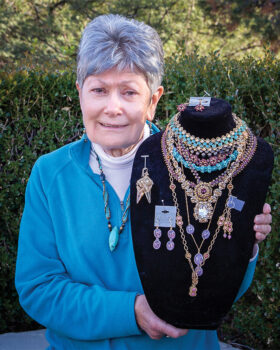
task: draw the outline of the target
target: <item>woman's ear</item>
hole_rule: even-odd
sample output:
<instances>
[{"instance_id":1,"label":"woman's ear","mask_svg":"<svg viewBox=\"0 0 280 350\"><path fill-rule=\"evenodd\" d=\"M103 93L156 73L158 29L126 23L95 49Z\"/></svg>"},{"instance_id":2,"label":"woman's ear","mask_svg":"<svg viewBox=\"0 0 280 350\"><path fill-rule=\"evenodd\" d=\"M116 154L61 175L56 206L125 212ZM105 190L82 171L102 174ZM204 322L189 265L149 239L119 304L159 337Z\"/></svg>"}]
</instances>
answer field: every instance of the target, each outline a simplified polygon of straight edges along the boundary
<instances>
[{"instance_id":1,"label":"woman's ear","mask_svg":"<svg viewBox=\"0 0 280 350\"><path fill-rule=\"evenodd\" d=\"M152 121L154 118L155 113L157 105L164 91L164 90L163 86L159 86L155 92L153 94L151 98L151 100L147 116L147 120L149 121Z\"/></svg>"},{"instance_id":2,"label":"woman's ear","mask_svg":"<svg viewBox=\"0 0 280 350\"><path fill-rule=\"evenodd\" d=\"M78 91L79 95L80 98L81 92L81 87L79 85L78 81L76 81L76 87Z\"/></svg>"}]
</instances>

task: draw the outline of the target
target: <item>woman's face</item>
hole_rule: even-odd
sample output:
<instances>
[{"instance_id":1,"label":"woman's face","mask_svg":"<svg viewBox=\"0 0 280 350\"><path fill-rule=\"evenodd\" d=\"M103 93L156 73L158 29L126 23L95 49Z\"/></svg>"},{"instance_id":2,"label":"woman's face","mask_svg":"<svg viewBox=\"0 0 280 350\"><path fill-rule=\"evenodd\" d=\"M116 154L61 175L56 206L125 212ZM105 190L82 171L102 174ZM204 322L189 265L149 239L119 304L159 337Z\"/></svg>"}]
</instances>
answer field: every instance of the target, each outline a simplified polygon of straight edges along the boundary
<instances>
[{"instance_id":1,"label":"woman's face","mask_svg":"<svg viewBox=\"0 0 280 350\"><path fill-rule=\"evenodd\" d=\"M77 88L79 92L80 103L83 116L83 120L87 135L90 140L100 145L108 153L114 156L120 156L128 152L143 137L143 131L146 120L153 121L155 110L158 102L163 92L163 87L159 87L152 96L143 73L135 73L127 70L119 72L114 68L101 74L88 76L85 80L82 88L77 84Z\"/></svg>"}]
</instances>

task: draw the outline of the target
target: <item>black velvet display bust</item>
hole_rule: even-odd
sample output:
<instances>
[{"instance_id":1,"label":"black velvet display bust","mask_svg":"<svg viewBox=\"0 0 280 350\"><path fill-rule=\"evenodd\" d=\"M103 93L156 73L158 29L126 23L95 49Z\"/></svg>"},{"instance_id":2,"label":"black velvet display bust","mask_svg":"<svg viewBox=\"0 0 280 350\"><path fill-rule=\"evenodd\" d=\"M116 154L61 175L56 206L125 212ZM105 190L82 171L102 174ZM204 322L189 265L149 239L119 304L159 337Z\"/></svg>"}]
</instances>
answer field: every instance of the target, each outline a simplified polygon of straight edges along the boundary
<instances>
[{"instance_id":1,"label":"black velvet display bust","mask_svg":"<svg viewBox=\"0 0 280 350\"><path fill-rule=\"evenodd\" d=\"M134 248L137 266L145 295L151 308L158 317L179 328L200 329L216 329L230 309L238 292L252 254L255 237L253 229L253 222L255 215L261 213L270 181L273 164L273 154L269 145L263 139L258 139L257 149L254 156L244 170L233 179L233 190L232 195L245 202L242 212L232 209L233 234L231 240L225 239L220 231L210 255L204 266L204 273L199 279L197 297L189 297L189 288L191 284L191 269L184 256L185 254L178 227L174 229L176 233L174 250L170 251L166 250L167 234L168 228L162 228L161 247L158 251L153 248L153 242L155 238L153 234L155 209L155 205L173 205L168 172L161 150L161 142L162 131L148 138L139 148L135 157L131 180L131 223ZM235 127L230 105L226 101L212 98L210 106L201 112L195 111L194 107L189 107L180 115L179 120L184 129L191 134L201 138L211 138L224 135ZM136 205L136 182L141 176L144 163L142 155L150 155L147 159L147 165L149 176L154 182L151 194L151 204L146 200L145 195ZM218 217L222 214L228 193L225 189L218 201L210 229L211 233L215 230ZM176 192L185 227L187 225L184 193L178 185ZM200 174L203 181L207 182L218 176L220 172L216 171L209 174ZM206 226L192 219L195 231L199 235ZM189 170L184 170L188 180L195 181ZM193 205L190 205L190 214L192 217ZM191 249L190 244L190 251L193 255L197 251Z\"/></svg>"}]
</instances>

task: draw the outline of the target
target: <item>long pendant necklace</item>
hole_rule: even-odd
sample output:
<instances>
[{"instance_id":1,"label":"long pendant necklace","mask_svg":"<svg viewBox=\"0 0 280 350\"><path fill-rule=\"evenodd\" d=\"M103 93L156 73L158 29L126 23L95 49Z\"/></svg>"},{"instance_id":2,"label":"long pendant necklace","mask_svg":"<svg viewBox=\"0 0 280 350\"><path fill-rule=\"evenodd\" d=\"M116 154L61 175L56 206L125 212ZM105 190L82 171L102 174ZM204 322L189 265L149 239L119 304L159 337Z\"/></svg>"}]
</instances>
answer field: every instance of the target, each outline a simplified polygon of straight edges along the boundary
<instances>
[{"instance_id":1,"label":"long pendant necklace","mask_svg":"<svg viewBox=\"0 0 280 350\"><path fill-rule=\"evenodd\" d=\"M175 190L176 190L176 185L175 185L171 174L169 173L170 184L169 188L171 189L172 193L173 201L176 208L177 215L176 216L176 223L179 227L180 234L184 249L185 253L185 259L187 260L192 271L192 282L189 288L189 296L193 297L197 296L197 286L199 278L204 273L202 268L205 264L206 260L210 258L210 253L213 247L217 237L221 229L227 220L227 213L230 212L230 208L225 207L223 214L219 219L217 225L215 232L206 252L202 255L201 250L204 241L209 237L207 232L207 238L203 238L203 241L199 247L193 236L194 230L191 235L194 241L197 248L197 253L194 255L194 265L192 260L193 255L190 253L184 230L183 225L183 219L181 215ZM228 191L228 199L232 192L233 186L231 182L227 185ZM222 221L221 217L225 219ZM195 263L196 267L194 267Z\"/></svg>"},{"instance_id":2,"label":"long pendant necklace","mask_svg":"<svg viewBox=\"0 0 280 350\"><path fill-rule=\"evenodd\" d=\"M122 217L121 220L122 222L120 227L116 226L112 227L111 220L110 222L111 216L111 212L109 206L109 197L108 193L106 189L105 180L106 180L105 175L103 171L101 161L99 157L95 151L94 151L96 158L98 162L100 173L100 178L102 183L103 189L103 193L104 209L105 215L108 225L109 233L110 231L109 238L109 247L111 252L114 251L117 246L119 241L119 237L123 230L128 218L130 203L130 192L129 194L126 201L125 206L122 213Z\"/></svg>"}]
</instances>

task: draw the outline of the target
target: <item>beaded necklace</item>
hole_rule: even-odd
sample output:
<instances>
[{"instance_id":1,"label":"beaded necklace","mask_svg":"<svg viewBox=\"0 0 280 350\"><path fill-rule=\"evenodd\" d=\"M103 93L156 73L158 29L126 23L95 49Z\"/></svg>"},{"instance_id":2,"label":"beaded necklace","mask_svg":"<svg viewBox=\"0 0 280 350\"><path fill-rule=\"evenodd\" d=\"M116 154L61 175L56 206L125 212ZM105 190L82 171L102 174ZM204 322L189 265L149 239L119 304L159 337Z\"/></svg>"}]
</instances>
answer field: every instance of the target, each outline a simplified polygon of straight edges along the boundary
<instances>
[{"instance_id":1,"label":"beaded necklace","mask_svg":"<svg viewBox=\"0 0 280 350\"><path fill-rule=\"evenodd\" d=\"M193 162L192 164L191 162L193 158L191 156L187 156L185 151L181 146L177 149L174 145L173 148L172 153L177 162L181 162L183 163L185 168L189 168L193 167L196 170L203 173L210 173L217 170L221 170L227 167L228 164L232 161L236 160L239 151L235 150L227 157L220 157L221 161L219 163L218 161L219 157L213 160L214 157L208 161L204 160L206 162L200 162L198 159L197 163ZM186 158L189 158L189 161L186 161ZM197 165L198 162L199 165Z\"/></svg>"},{"instance_id":2,"label":"beaded necklace","mask_svg":"<svg viewBox=\"0 0 280 350\"><path fill-rule=\"evenodd\" d=\"M109 236L109 247L111 252L114 251L117 246L119 239L120 234L122 233L126 222L127 222L129 212L130 202L130 193L128 196L125 205L124 209L122 211L122 216L121 220L122 222L120 227L116 226L112 227L111 220L110 222L111 216L111 212L109 206L109 197L108 193L106 189L105 180L106 180L105 175L102 168L102 164L100 159L94 149L94 153L97 159L99 167L100 173L100 178L102 183L103 191L104 210L106 219L108 224L108 228L110 233Z\"/></svg>"},{"instance_id":3,"label":"beaded necklace","mask_svg":"<svg viewBox=\"0 0 280 350\"><path fill-rule=\"evenodd\" d=\"M216 149L220 149L225 146L230 145L238 138L247 127L246 123L239 118L233 113L233 118L236 124L236 126L232 131L221 137L213 138L211 139L207 138L205 139L196 137L186 132L180 124L178 120L180 113L178 113L170 120L170 127L177 136L181 139L183 139L190 148L194 148L198 151L201 150L207 152L211 148Z\"/></svg>"}]
</instances>

